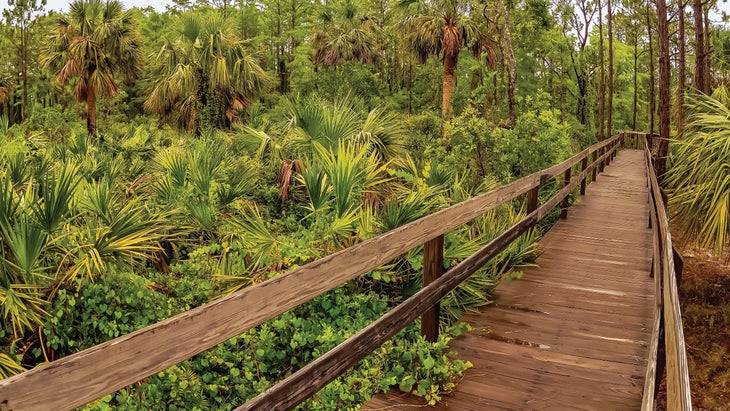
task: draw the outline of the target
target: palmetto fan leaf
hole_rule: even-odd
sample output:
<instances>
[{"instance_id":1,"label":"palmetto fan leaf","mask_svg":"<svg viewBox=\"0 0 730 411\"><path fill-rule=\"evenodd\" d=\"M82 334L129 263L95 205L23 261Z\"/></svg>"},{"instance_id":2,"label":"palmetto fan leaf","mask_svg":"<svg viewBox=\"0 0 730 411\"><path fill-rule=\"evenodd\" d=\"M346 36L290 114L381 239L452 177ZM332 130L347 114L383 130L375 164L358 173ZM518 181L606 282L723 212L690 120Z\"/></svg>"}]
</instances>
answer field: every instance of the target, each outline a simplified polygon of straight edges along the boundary
<instances>
[{"instance_id":1,"label":"palmetto fan leaf","mask_svg":"<svg viewBox=\"0 0 730 411\"><path fill-rule=\"evenodd\" d=\"M162 251L159 243L167 237L167 233L174 228L163 223L165 215L151 215L140 200L132 200L110 212L110 217L107 223L100 219L89 219L85 228L86 241L73 249L67 250L67 258L73 258L74 264L63 272L57 273L57 287L70 279L81 275L85 275L92 279L104 272L108 263L113 262L122 266L128 266L136 261L149 259L155 252ZM60 265L59 270L66 266Z\"/></svg>"},{"instance_id":2,"label":"palmetto fan leaf","mask_svg":"<svg viewBox=\"0 0 730 411\"><path fill-rule=\"evenodd\" d=\"M687 233L686 238L691 238L699 245L712 248L719 253L728 248L730 237L730 160L730 97L725 87L720 87L711 96L699 95L693 96L688 100L689 121L683 132L682 138L672 142L671 165L667 175L669 202L673 220Z\"/></svg>"},{"instance_id":3,"label":"palmetto fan leaf","mask_svg":"<svg viewBox=\"0 0 730 411\"><path fill-rule=\"evenodd\" d=\"M14 360L8 355L4 353L0 353L0 379L4 379L8 378L13 375L26 371L19 363Z\"/></svg>"},{"instance_id":4,"label":"palmetto fan leaf","mask_svg":"<svg viewBox=\"0 0 730 411\"><path fill-rule=\"evenodd\" d=\"M37 286L19 283L6 286L0 284L0 307L2 307L2 323L10 323L14 336L19 337L27 330L33 330L43 323L43 317L46 313L43 308L47 302L40 297L41 288Z\"/></svg>"},{"instance_id":5,"label":"palmetto fan leaf","mask_svg":"<svg viewBox=\"0 0 730 411\"><path fill-rule=\"evenodd\" d=\"M8 227L4 224L2 226L2 236L4 245L9 249L10 253L1 258L7 266L11 268L9 272L17 272L11 275L13 282L23 283L26 282L33 282L35 276L40 276L43 269L41 265L41 254L47 242L47 236L43 228L33 221L27 214L23 213L15 219L14 224Z\"/></svg>"},{"instance_id":6,"label":"palmetto fan leaf","mask_svg":"<svg viewBox=\"0 0 730 411\"><path fill-rule=\"evenodd\" d=\"M47 173L40 183L42 201L35 204L31 205L35 219L46 232L47 234L51 234L68 214L70 205L73 201L75 191L81 179L77 166L66 165L57 172Z\"/></svg>"}]
</instances>

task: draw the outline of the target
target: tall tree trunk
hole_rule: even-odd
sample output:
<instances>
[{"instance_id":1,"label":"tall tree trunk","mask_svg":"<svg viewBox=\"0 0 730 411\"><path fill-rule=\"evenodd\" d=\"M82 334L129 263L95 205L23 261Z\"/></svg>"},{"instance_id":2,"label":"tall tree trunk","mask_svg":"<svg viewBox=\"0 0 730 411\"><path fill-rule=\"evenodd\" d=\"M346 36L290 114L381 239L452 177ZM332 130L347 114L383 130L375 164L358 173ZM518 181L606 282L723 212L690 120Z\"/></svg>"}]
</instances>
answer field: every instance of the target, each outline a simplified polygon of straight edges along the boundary
<instances>
[{"instance_id":1,"label":"tall tree trunk","mask_svg":"<svg viewBox=\"0 0 730 411\"><path fill-rule=\"evenodd\" d=\"M655 164L657 174L660 184L664 184L664 177L666 170L666 159L668 151L670 132L670 71L669 48L669 38L666 3L665 0L656 0L658 23L659 63L659 115L660 119L659 130L660 135L657 156Z\"/></svg>"},{"instance_id":2,"label":"tall tree trunk","mask_svg":"<svg viewBox=\"0 0 730 411\"><path fill-rule=\"evenodd\" d=\"M685 30L685 10L686 4L684 0L680 0L678 6L678 76L677 99L677 116L676 127L679 134L681 135L684 123L684 109L686 78L686 53Z\"/></svg>"},{"instance_id":3,"label":"tall tree trunk","mask_svg":"<svg viewBox=\"0 0 730 411\"><path fill-rule=\"evenodd\" d=\"M705 72L706 68L705 61L706 57L705 44L705 27L703 21L703 0L693 0L694 30L695 28L695 56L696 62L695 67L694 86L697 92L708 94L708 90L706 81L707 77Z\"/></svg>"},{"instance_id":4,"label":"tall tree trunk","mask_svg":"<svg viewBox=\"0 0 730 411\"><path fill-rule=\"evenodd\" d=\"M704 61L705 67L705 85L707 92L707 94L711 94L713 89L711 69L712 54L711 29L711 21L709 17L709 7L704 8L704 20L705 28L704 32L705 40L705 57Z\"/></svg>"},{"instance_id":5,"label":"tall tree trunk","mask_svg":"<svg viewBox=\"0 0 730 411\"><path fill-rule=\"evenodd\" d=\"M654 58L653 43L651 14L649 12L650 8L647 6L646 20L649 45L649 71L650 69L649 83L650 116L650 134L653 135L655 128L656 98L655 93L655 73Z\"/></svg>"},{"instance_id":6,"label":"tall tree trunk","mask_svg":"<svg viewBox=\"0 0 730 411\"><path fill-rule=\"evenodd\" d=\"M605 139L605 88L606 84L605 71L604 44L603 29L603 22L602 5L601 0L598 0L599 32L599 80L598 103L599 131L599 140Z\"/></svg>"},{"instance_id":7,"label":"tall tree trunk","mask_svg":"<svg viewBox=\"0 0 730 411\"><path fill-rule=\"evenodd\" d=\"M632 126L632 130L637 131L637 124L638 98L638 42L639 38L638 29L634 32L635 34L634 38L633 63L633 107ZM639 24L634 24L637 26Z\"/></svg>"},{"instance_id":8,"label":"tall tree trunk","mask_svg":"<svg viewBox=\"0 0 730 411\"><path fill-rule=\"evenodd\" d=\"M613 133L612 124L613 99L614 89L614 56L613 49L612 6L612 0L607 0L607 19L608 41L608 97L606 106L607 110L607 133L606 137L611 137Z\"/></svg>"},{"instance_id":9,"label":"tall tree trunk","mask_svg":"<svg viewBox=\"0 0 730 411\"><path fill-rule=\"evenodd\" d=\"M516 121L515 107L516 105L515 94L517 70L517 65L514 54L511 39L510 17L508 5L501 4L503 8L504 20L504 25L503 38L506 63L505 63L508 73L508 117L507 128L511 129L515 127Z\"/></svg>"},{"instance_id":10,"label":"tall tree trunk","mask_svg":"<svg viewBox=\"0 0 730 411\"><path fill-rule=\"evenodd\" d=\"M451 104L451 98L455 85L455 74L458 56L458 52L454 53L444 53L444 73L442 87L442 120L445 122L449 120L453 117L453 108Z\"/></svg>"},{"instance_id":11,"label":"tall tree trunk","mask_svg":"<svg viewBox=\"0 0 730 411\"><path fill-rule=\"evenodd\" d=\"M21 51L22 59L21 67L22 73L23 93L22 116L24 121L28 116L28 59L29 35L27 26L21 29L21 41L22 53Z\"/></svg>"},{"instance_id":12,"label":"tall tree trunk","mask_svg":"<svg viewBox=\"0 0 730 411\"><path fill-rule=\"evenodd\" d=\"M86 101L87 105L87 129L89 137L93 139L97 136L97 132L96 109L96 91L93 86L89 86L88 88Z\"/></svg>"},{"instance_id":13,"label":"tall tree trunk","mask_svg":"<svg viewBox=\"0 0 730 411\"><path fill-rule=\"evenodd\" d=\"M408 65L409 69L408 82L408 106L409 114L413 114L413 106L412 102L413 96L413 65L412 61L409 61Z\"/></svg>"}]
</instances>

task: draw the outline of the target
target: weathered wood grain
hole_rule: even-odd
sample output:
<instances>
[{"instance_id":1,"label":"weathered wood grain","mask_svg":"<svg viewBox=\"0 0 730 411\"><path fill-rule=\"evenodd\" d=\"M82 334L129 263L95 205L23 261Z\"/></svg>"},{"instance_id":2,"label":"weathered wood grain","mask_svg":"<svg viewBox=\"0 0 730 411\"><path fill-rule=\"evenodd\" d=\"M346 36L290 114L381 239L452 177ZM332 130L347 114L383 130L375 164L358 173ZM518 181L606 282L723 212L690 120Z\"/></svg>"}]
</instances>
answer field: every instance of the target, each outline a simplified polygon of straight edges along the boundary
<instances>
[{"instance_id":1,"label":"weathered wood grain","mask_svg":"<svg viewBox=\"0 0 730 411\"><path fill-rule=\"evenodd\" d=\"M442 275L444 271L444 235L440 235L434 239L429 241L424 244L423 255L423 286L429 285ZM425 337L427 341L434 342L438 340L439 327L440 307L438 301L435 304L424 312L421 317L421 334Z\"/></svg>"},{"instance_id":2,"label":"weathered wood grain","mask_svg":"<svg viewBox=\"0 0 730 411\"><path fill-rule=\"evenodd\" d=\"M143 379L256 326L395 258L499 205L512 200L535 188L546 176L553 177L570 168L591 152L601 151L605 153L596 160L603 161L612 152L605 149L614 140L606 140L549 169L538 172L379 236L306 265L298 269L145 328L29 371L0 382L0 410L22 409L63 410L71 409ZM534 219L543 217L575 187L573 182L524 221L534 224ZM581 179L598 165L595 161L581 175Z\"/></svg>"},{"instance_id":3,"label":"weathered wood grain","mask_svg":"<svg viewBox=\"0 0 730 411\"><path fill-rule=\"evenodd\" d=\"M291 272L173 317L164 321L7 379L0 382L0 410L20 409L57 410L72 409L145 378L258 325L343 283L381 265L493 208L527 192L539 183L540 175L536 173L494 190L428 216L375 238L311 263ZM65 387L62 389L49 389L49 387Z\"/></svg>"},{"instance_id":4,"label":"weathered wood grain","mask_svg":"<svg viewBox=\"0 0 730 411\"><path fill-rule=\"evenodd\" d=\"M539 243L543 253L537 261L539 267L525 269L521 280L499 284L494 304L464 316L474 329L452 341L451 347L460 357L474 363L454 392L444 397L443 402L429 410L526 409L640 409L654 322L654 279L650 279L652 237L645 220L649 205L646 201L648 191L644 182L644 163L641 151L623 150L604 171L605 176L587 187L586 196L571 206L569 218L558 222ZM362 410L390 409L405 410L422 403L424 399L394 393L380 396L363 406ZM540 208L554 206L615 151L616 145L591 161L590 166L571 178L571 184Z\"/></svg>"},{"instance_id":5,"label":"weathered wood grain","mask_svg":"<svg viewBox=\"0 0 730 411\"><path fill-rule=\"evenodd\" d=\"M427 286L358 333L287 378L245 404L236 410L257 410L266 411L289 410L318 391L335 378L351 368L420 315L425 310L433 305L500 252L510 243L534 225L540 208L514 225L482 248L476 253L466 259Z\"/></svg>"},{"instance_id":6,"label":"weathered wood grain","mask_svg":"<svg viewBox=\"0 0 730 411\"><path fill-rule=\"evenodd\" d=\"M466 259L444 275L435 279L416 294L361 331L316 360L242 406L237 410L289 410L321 389L335 378L354 366L361 360L447 294L520 235L550 213L552 209L562 202L589 172L588 168L580 173L579 179L572 181L568 179L561 190L538 208L488 244L475 254ZM598 160L605 161L614 151L615 146L605 152ZM572 168L569 167L562 171L567 175ZM573 161L581 161L583 157L574 157Z\"/></svg>"},{"instance_id":7,"label":"weathered wood grain","mask_svg":"<svg viewBox=\"0 0 730 411\"><path fill-rule=\"evenodd\" d=\"M654 210L657 216L656 223L660 241L659 254L655 257L660 259L662 274L662 293L666 359L667 393L667 409L687 411L692 409L689 375L683 331L681 313L675 268L671 234L669 230L669 223L663 198L653 167L649 167L649 172Z\"/></svg>"}]
</instances>

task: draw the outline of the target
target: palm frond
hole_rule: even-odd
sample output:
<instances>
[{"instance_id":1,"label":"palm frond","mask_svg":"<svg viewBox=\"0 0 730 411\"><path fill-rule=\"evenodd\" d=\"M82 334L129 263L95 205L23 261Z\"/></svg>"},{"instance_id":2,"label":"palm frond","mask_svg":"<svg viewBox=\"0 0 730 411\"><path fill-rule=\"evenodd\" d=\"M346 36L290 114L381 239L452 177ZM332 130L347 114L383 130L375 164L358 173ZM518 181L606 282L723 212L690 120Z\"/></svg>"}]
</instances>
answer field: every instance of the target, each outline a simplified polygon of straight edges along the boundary
<instances>
[{"instance_id":1,"label":"palm frond","mask_svg":"<svg viewBox=\"0 0 730 411\"><path fill-rule=\"evenodd\" d=\"M673 220L686 233L685 237L703 247L712 248L719 254L730 246L730 161L730 112L728 92L724 87L719 87L712 96L696 95L688 98L688 122L681 139L672 141L670 154L671 166L667 174L669 205Z\"/></svg>"}]
</instances>

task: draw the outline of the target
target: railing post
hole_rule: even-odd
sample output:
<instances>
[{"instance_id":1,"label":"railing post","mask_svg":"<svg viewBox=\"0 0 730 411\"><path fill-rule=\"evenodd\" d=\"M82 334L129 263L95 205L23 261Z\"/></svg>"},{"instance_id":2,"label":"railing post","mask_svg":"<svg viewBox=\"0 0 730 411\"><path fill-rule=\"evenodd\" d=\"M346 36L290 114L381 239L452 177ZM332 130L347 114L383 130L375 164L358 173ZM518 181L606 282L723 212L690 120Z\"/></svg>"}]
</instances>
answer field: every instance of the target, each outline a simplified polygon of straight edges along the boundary
<instances>
[{"instance_id":1,"label":"railing post","mask_svg":"<svg viewBox=\"0 0 730 411\"><path fill-rule=\"evenodd\" d=\"M567 218L568 213L569 201L569 194L562 200L561 207L561 218ZM569 167L564 173L564 187L567 187L570 183L571 179L572 167Z\"/></svg>"},{"instance_id":2,"label":"railing post","mask_svg":"<svg viewBox=\"0 0 730 411\"><path fill-rule=\"evenodd\" d=\"M603 173L606 161L605 158L602 158L600 162L599 163L599 173ZM599 157L603 157L603 155L604 155L606 151L606 147L604 146L600 149L599 153Z\"/></svg>"},{"instance_id":3,"label":"railing post","mask_svg":"<svg viewBox=\"0 0 730 411\"><path fill-rule=\"evenodd\" d=\"M429 241L424 244L423 277L423 287L427 286L443 274L444 248L444 235L442 234L437 237ZM439 324L440 306L437 302L436 304L424 312L421 317L421 334L430 342L437 342L439 331Z\"/></svg>"},{"instance_id":4,"label":"railing post","mask_svg":"<svg viewBox=\"0 0 730 411\"><path fill-rule=\"evenodd\" d=\"M592 175L592 181L595 182L597 178L597 164L594 168L593 166ZM594 151L591 163L595 163L597 161L598 155L598 151Z\"/></svg>"},{"instance_id":5,"label":"railing post","mask_svg":"<svg viewBox=\"0 0 730 411\"><path fill-rule=\"evenodd\" d=\"M586 185L588 176L586 174L581 181L580 191L580 195L584 197L586 190ZM588 155L586 155L586 157L582 159L581 166L581 173L585 172L587 168L588 164Z\"/></svg>"}]
</instances>

